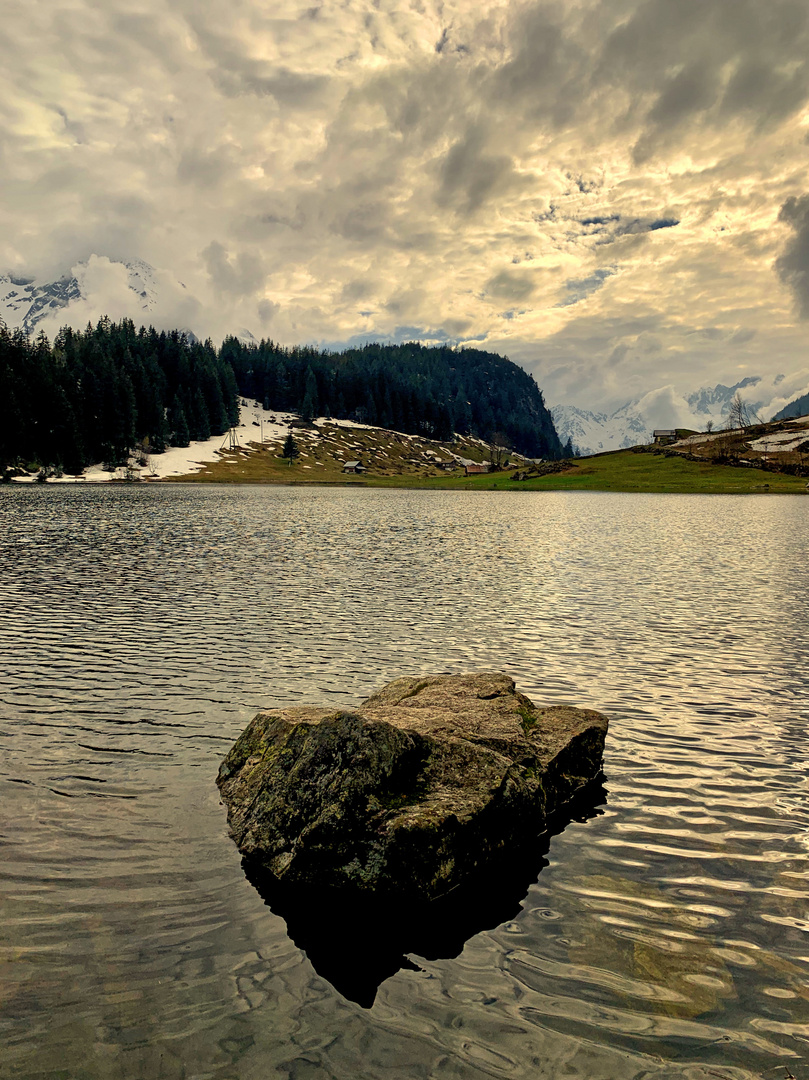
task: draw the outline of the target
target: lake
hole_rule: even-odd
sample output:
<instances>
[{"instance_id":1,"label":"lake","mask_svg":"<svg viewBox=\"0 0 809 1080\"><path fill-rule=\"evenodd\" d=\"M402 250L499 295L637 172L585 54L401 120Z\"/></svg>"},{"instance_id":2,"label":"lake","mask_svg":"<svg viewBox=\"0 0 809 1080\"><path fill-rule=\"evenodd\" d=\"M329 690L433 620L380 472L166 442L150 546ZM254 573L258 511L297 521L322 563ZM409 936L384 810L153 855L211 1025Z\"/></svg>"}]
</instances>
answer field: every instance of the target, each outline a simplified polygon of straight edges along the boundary
<instances>
[{"instance_id":1,"label":"lake","mask_svg":"<svg viewBox=\"0 0 809 1080\"><path fill-rule=\"evenodd\" d=\"M809 498L704 496L135 485L6 487L0 491L0 645L3 661L0 720L0 1076L13 1077L356 1080L390 1071L424 1080L701 1078L809 1077ZM316 971L300 941L245 878L214 783L220 759L258 708L313 702L349 707L397 675L504 669L536 703L587 705L610 715L601 801L543 843L522 895L507 898L508 916L429 958L412 952L364 1008ZM342 936L348 964L361 972L374 957L374 940L359 924ZM341 937L340 918L315 896L305 919Z\"/></svg>"}]
</instances>

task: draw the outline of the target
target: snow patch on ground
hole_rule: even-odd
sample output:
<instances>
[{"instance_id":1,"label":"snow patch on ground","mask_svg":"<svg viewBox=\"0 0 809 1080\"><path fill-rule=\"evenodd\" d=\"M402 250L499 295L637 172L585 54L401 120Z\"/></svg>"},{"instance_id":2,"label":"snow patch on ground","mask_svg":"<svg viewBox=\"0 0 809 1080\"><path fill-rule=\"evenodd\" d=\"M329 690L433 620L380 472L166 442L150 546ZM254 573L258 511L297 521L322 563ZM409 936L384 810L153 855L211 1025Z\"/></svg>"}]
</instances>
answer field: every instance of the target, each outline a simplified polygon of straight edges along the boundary
<instances>
[{"instance_id":1,"label":"snow patch on ground","mask_svg":"<svg viewBox=\"0 0 809 1080\"><path fill-rule=\"evenodd\" d=\"M221 452L229 449L231 442L231 432L224 435L218 435L203 442L196 442L185 448L174 447L159 455L151 455L147 469L143 469L141 476L146 479L159 479L190 474L217 460ZM232 429L239 446L246 449L249 443L278 444L285 440L291 423L298 420L297 414L265 411L259 402L241 400L239 426Z\"/></svg>"},{"instance_id":2,"label":"snow patch on ground","mask_svg":"<svg viewBox=\"0 0 809 1080\"><path fill-rule=\"evenodd\" d=\"M231 432L224 435L216 435L204 441L193 442L187 447L171 447L161 454L149 455L147 465L134 467L134 476L146 481L191 474L218 460L222 451L227 451L231 443ZM288 432L290 423L299 420L297 414L264 411L260 402L241 400L239 425L233 429L238 446L247 449L249 443L282 444ZM102 463L86 468L84 475L54 478L48 482L85 483L96 483L125 478L126 470L119 469L112 473L104 469ZM15 478L16 482L33 482L34 476ZM313 433L296 429L295 439Z\"/></svg>"},{"instance_id":3,"label":"snow patch on ground","mask_svg":"<svg viewBox=\"0 0 809 1080\"><path fill-rule=\"evenodd\" d=\"M674 443L670 444L671 447L683 447L694 446L718 440L728 435L727 431L722 430L717 432L707 433L700 433L683 438Z\"/></svg>"},{"instance_id":4,"label":"snow patch on ground","mask_svg":"<svg viewBox=\"0 0 809 1080\"><path fill-rule=\"evenodd\" d=\"M805 430L797 435L793 431L779 432L764 436L749 443L751 449L762 452L787 452L795 449L809 438L809 433Z\"/></svg>"}]
</instances>

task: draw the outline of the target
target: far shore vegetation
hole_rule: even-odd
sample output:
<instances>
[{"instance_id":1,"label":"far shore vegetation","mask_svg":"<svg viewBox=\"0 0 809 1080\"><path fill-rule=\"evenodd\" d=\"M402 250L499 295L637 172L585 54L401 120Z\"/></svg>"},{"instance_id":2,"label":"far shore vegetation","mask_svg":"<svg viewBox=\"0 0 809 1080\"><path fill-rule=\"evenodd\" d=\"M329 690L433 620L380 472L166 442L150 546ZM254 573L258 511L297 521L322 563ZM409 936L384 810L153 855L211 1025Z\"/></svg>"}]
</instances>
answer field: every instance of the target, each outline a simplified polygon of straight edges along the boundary
<instances>
[{"instance_id":1,"label":"far shore vegetation","mask_svg":"<svg viewBox=\"0 0 809 1080\"><path fill-rule=\"evenodd\" d=\"M426 347L416 342L393 345L371 344L338 352L307 347L287 348L268 340L246 343L229 336L219 347L178 330L162 331L104 318L80 332L64 327L51 342L43 332L32 340L21 330L9 331L0 319L0 477L36 466L48 475L77 474L100 462L114 471L131 461L225 433L239 422L239 398L255 399L267 410L299 414L305 421L317 417L336 418L438 440L451 439L455 431L486 439L496 431L517 451L535 457L560 459L573 448L562 446L539 387L531 375L504 357L475 348Z\"/></svg>"},{"instance_id":2,"label":"far shore vegetation","mask_svg":"<svg viewBox=\"0 0 809 1080\"><path fill-rule=\"evenodd\" d=\"M7 482L77 476L97 462L116 480L149 482L150 455L224 435L218 459L194 473L167 482L263 484L327 484L455 490L574 491L734 493L806 493L809 476L809 421L761 422L737 394L723 432L660 431L673 445L637 448L579 458L570 440L562 445L535 379L507 359L478 349L372 344L338 353L306 347L287 349L271 341L245 343L229 336L219 348L179 331L162 332L104 318L80 332L64 328L51 343L43 333L33 340L0 324L0 479ZM294 418L284 440L240 445L234 434L247 399Z\"/></svg>"},{"instance_id":3,"label":"far shore vegetation","mask_svg":"<svg viewBox=\"0 0 809 1080\"><path fill-rule=\"evenodd\" d=\"M725 494L807 494L807 478L731 465L692 461L680 455L656 455L625 450L572 460L557 472L517 479L528 471L523 465L475 475L443 474L431 469L390 475L375 474L370 470L362 475L344 474L339 463L314 465L311 458L284 459L269 450L256 450L250 453L233 453L193 474L172 479L165 482L197 483L345 485L355 487L391 487L429 490L514 491L576 491Z\"/></svg>"}]
</instances>

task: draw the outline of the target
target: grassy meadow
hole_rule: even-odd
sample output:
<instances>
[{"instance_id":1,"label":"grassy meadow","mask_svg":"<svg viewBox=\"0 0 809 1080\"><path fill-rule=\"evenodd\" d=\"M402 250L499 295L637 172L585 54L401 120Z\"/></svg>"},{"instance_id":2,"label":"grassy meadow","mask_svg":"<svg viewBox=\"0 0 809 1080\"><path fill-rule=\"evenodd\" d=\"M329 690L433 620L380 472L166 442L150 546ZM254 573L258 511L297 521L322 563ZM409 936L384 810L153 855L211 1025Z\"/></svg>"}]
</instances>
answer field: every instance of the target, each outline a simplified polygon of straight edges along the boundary
<instances>
[{"instance_id":1,"label":"grassy meadow","mask_svg":"<svg viewBox=\"0 0 809 1080\"><path fill-rule=\"evenodd\" d=\"M369 470L361 475L343 474L341 461L325 445L307 444L303 455L290 463L279 456L278 446L252 446L240 451L223 453L218 461L187 477L172 478L169 482L257 484L315 484L448 490L585 491L728 494L807 493L807 479L757 469L688 460L684 457L619 451L578 459L566 471L515 481L516 468L466 477L460 469L450 474L412 452L410 446L381 446L378 436L351 431L355 450ZM358 440L366 444L361 449Z\"/></svg>"}]
</instances>

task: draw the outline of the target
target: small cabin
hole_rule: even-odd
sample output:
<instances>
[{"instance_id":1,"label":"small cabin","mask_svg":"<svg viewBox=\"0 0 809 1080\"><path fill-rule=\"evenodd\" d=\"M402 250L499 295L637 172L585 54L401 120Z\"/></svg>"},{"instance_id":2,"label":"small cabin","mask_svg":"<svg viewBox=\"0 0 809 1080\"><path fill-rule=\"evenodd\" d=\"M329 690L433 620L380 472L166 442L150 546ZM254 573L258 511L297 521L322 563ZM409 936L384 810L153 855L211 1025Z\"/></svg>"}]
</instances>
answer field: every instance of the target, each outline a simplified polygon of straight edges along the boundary
<instances>
[{"instance_id":1,"label":"small cabin","mask_svg":"<svg viewBox=\"0 0 809 1080\"><path fill-rule=\"evenodd\" d=\"M487 473L489 470L489 466L484 463L479 464L477 463L465 465L465 476Z\"/></svg>"},{"instance_id":2,"label":"small cabin","mask_svg":"<svg viewBox=\"0 0 809 1080\"><path fill-rule=\"evenodd\" d=\"M677 433L676 429L657 429L653 431L654 445L665 445L677 441Z\"/></svg>"},{"instance_id":3,"label":"small cabin","mask_svg":"<svg viewBox=\"0 0 809 1080\"><path fill-rule=\"evenodd\" d=\"M350 473L357 474L365 472L366 468L362 465L360 461L356 460L357 461L350 461L345 463L343 467L343 473Z\"/></svg>"}]
</instances>

